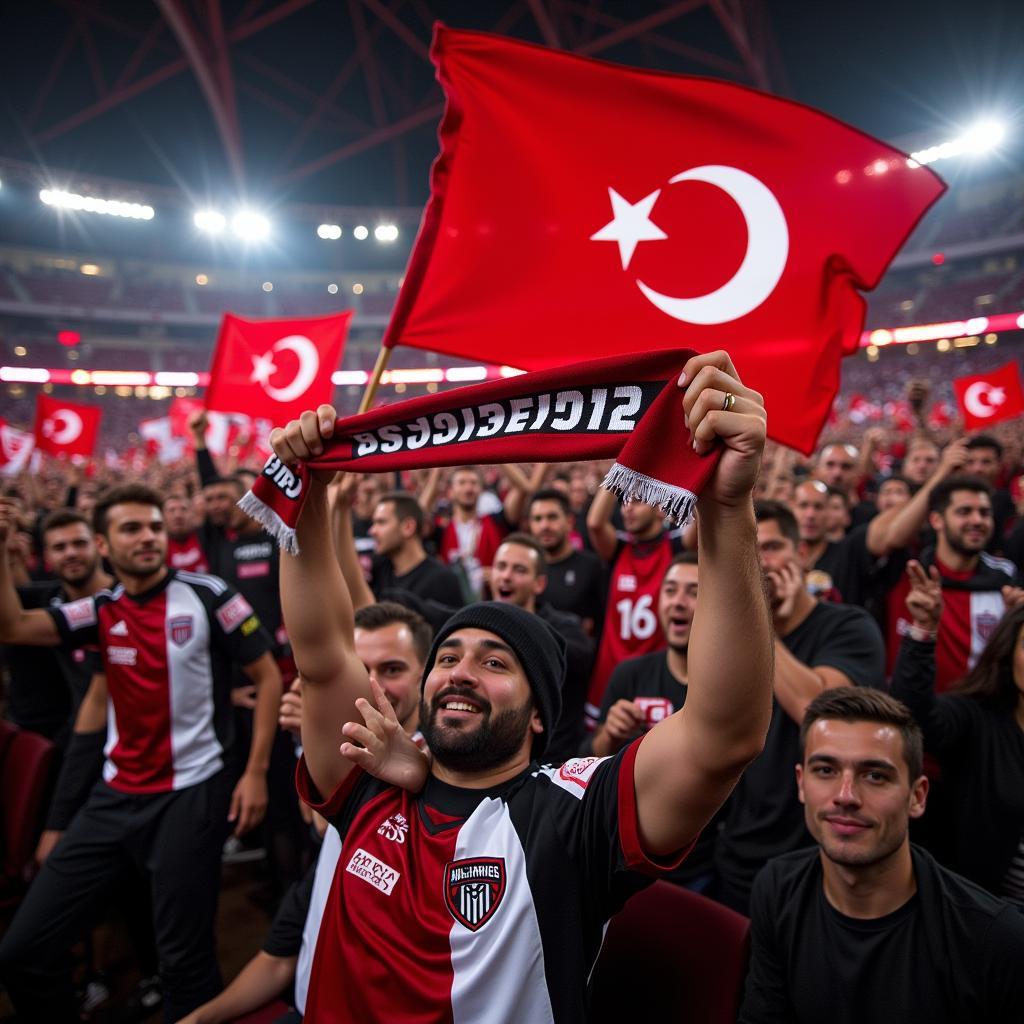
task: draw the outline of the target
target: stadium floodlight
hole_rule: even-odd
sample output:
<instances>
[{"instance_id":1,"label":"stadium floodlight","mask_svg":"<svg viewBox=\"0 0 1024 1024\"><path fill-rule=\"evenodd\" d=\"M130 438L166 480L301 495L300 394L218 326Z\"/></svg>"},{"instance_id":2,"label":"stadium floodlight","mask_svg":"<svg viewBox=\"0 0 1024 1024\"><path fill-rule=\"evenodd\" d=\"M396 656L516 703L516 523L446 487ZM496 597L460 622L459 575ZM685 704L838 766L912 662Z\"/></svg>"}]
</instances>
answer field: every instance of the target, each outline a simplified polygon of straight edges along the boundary
<instances>
[{"instance_id":1,"label":"stadium floodlight","mask_svg":"<svg viewBox=\"0 0 1024 1024\"><path fill-rule=\"evenodd\" d=\"M319 225L317 229L317 234L321 239L330 240L336 240L340 238L342 233L341 226L334 224L328 224L324 223Z\"/></svg>"},{"instance_id":2,"label":"stadium floodlight","mask_svg":"<svg viewBox=\"0 0 1024 1024\"><path fill-rule=\"evenodd\" d=\"M243 209L236 212L231 221L231 227L234 234L245 241L261 241L267 238L270 232L270 224L266 217L250 209Z\"/></svg>"},{"instance_id":3,"label":"stadium floodlight","mask_svg":"<svg viewBox=\"0 0 1024 1024\"><path fill-rule=\"evenodd\" d=\"M353 229L353 234L356 239L362 241L369 237L369 229L364 225L358 225Z\"/></svg>"},{"instance_id":4,"label":"stadium floodlight","mask_svg":"<svg viewBox=\"0 0 1024 1024\"><path fill-rule=\"evenodd\" d=\"M397 240L399 232L397 226L393 224L379 224L374 231L374 237L379 242L392 242Z\"/></svg>"},{"instance_id":5,"label":"stadium floodlight","mask_svg":"<svg viewBox=\"0 0 1024 1024\"><path fill-rule=\"evenodd\" d=\"M220 234L224 229L226 225L226 219L224 215L216 210L208 209L204 209L195 212L193 219L194 224L196 228L209 234L214 235Z\"/></svg>"},{"instance_id":6,"label":"stadium floodlight","mask_svg":"<svg viewBox=\"0 0 1024 1024\"><path fill-rule=\"evenodd\" d=\"M39 198L44 204L58 208L138 220L152 220L155 214L153 208L146 204L82 195L61 190L44 189L39 192Z\"/></svg>"},{"instance_id":7,"label":"stadium floodlight","mask_svg":"<svg viewBox=\"0 0 1024 1024\"><path fill-rule=\"evenodd\" d=\"M985 120L977 123L960 136L951 140L910 154L910 166L926 165L936 161L963 155L975 156L989 153L1001 143L1007 134L1005 125L995 120Z\"/></svg>"}]
</instances>

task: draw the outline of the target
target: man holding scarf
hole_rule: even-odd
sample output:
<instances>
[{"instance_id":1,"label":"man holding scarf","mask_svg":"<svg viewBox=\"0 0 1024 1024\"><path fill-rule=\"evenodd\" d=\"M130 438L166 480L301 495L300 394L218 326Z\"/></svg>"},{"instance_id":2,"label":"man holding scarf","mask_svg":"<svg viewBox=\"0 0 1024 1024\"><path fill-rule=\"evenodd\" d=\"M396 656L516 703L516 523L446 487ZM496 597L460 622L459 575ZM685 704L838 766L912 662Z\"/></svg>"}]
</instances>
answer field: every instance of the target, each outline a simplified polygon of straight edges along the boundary
<instances>
[{"instance_id":1,"label":"man holding scarf","mask_svg":"<svg viewBox=\"0 0 1024 1024\"><path fill-rule=\"evenodd\" d=\"M307 1012L318 1021L442 1019L582 1022L586 1016L586 980L598 954L604 924L650 876L676 867L763 743L771 709L772 663L771 627L758 567L751 495L766 435L761 396L742 384L726 353L680 359L665 388L664 416L676 425L671 444L673 486L700 479L699 522L702 594L692 631L687 704L614 757L577 759L554 771L536 764L559 709L564 662L563 641L537 618L513 606L486 602L460 610L437 635L424 677L420 725L433 755L432 764L401 748L395 729L375 728L366 670L354 651L352 605L331 548L325 484L333 473L330 448L344 430L328 405L271 434L276 458L267 468L295 493L281 466L307 491L293 538L301 553L282 559L282 599L304 687L300 793L339 828L344 844L314 963ZM382 826L397 815L409 826L397 843ZM732 641L737 616L746 624L744 645ZM624 447L618 461L640 474ZM479 451L468 444L460 455L476 460ZM660 482L643 473L647 493Z\"/></svg>"}]
</instances>

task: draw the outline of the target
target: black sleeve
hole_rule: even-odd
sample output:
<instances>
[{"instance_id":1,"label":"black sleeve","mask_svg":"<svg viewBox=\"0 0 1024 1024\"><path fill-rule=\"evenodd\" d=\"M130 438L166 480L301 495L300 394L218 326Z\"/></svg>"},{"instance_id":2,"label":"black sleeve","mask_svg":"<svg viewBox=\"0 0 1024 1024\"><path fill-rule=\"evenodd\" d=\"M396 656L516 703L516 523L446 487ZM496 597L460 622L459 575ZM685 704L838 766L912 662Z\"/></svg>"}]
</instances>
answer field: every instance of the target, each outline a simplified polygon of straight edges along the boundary
<instances>
[{"instance_id":1,"label":"black sleeve","mask_svg":"<svg viewBox=\"0 0 1024 1024\"><path fill-rule=\"evenodd\" d=\"M855 686L882 687L885 675L885 660L884 643L880 628L866 612L859 610L857 614L851 614L831 625L827 636L819 646L808 664L810 668L831 667L845 674Z\"/></svg>"},{"instance_id":2,"label":"black sleeve","mask_svg":"<svg viewBox=\"0 0 1024 1024\"><path fill-rule=\"evenodd\" d=\"M96 600L93 596L51 607L48 610L58 630L62 643L68 647L73 648L99 644L98 614Z\"/></svg>"},{"instance_id":3,"label":"black sleeve","mask_svg":"<svg viewBox=\"0 0 1024 1024\"><path fill-rule=\"evenodd\" d=\"M743 1001L738 1020L740 1024L786 1024L798 1019L787 993L784 971L775 926L780 908L774 906L773 873L770 865L761 871L755 880L751 895L751 953Z\"/></svg>"},{"instance_id":4,"label":"black sleeve","mask_svg":"<svg viewBox=\"0 0 1024 1024\"><path fill-rule=\"evenodd\" d=\"M237 664L245 667L260 658L265 652L272 651L273 643L250 604L245 597L229 585L225 584L225 590L214 598L211 632L213 642Z\"/></svg>"},{"instance_id":5,"label":"black sleeve","mask_svg":"<svg viewBox=\"0 0 1024 1024\"><path fill-rule=\"evenodd\" d=\"M269 931L261 950L269 955L281 958L297 957L300 952L306 918L309 911L315 879L317 862L314 860L304 877L291 885L282 900L275 915Z\"/></svg>"},{"instance_id":6,"label":"black sleeve","mask_svg":"<svg viewBox=\"0 0 1024 1024\"><path fill-rule=\"evenodd\" d=\"M935 658L936 642L916 641L907 635L901 642L891 681L891 694L908 705L922 730L927 749L938 755L953 752L967 738L971 725L967 698L936 694L934 689L936 669Z\"/></svg>"},{"instance_id":7,"label":"black sleeve","mask_svg":"<svg viewBox=\"0 0 1024 1024\"><path fill-rule=\"evenodd\" d=\"M93 786L101 777L104 758L103 754L107 730L102 729L94 732L84 733L73 732L65 753L55 790L47 815L45 827L49 830L62 831L66 830L75 814L84 804Z\"/></svg>"},{"instance_id":8,"label":"black sleeve","mask_svg":"<svg viewBox=\"0 0 1024 1024\"><path fill-rule=\"evenodd\" d=\"M201 486L206 486L214 482L220 478L220 474L214 462L211 454L207 448L202 448L195 451L197 467L200 479Z\"/></svg>"},{"instance_id":9,"label":"black sleeve","mask_svg":"<svg viewBox=\"0 0 1024 1024\"><path fill-rule=\"evenodd\" d=\"M564 791L554 803L554 823L571 858L579 865L585 890L590 893L603 921L619 909L623 901L644 884L637 874L658 877L676 870L692 849L692 845L665 859L653 859L644 849L640 834L634 776L635 760L642 738L627 745L613 757L572 759L550 773L553 785Z\"/></svg>"}]
</instances>

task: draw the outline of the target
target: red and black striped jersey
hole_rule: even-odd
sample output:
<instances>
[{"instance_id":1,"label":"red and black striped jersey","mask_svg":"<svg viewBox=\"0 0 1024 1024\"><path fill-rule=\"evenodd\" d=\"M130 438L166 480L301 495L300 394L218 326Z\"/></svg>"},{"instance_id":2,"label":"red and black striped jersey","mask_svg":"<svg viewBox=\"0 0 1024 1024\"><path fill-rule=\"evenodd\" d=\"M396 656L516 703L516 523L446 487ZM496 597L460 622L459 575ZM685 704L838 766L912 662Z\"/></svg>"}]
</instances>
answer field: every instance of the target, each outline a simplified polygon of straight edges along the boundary
<instances>
[{"instance_id":1,"label":"red and black striped jersey","mask_svg":"<svg viewBox=\"0 0 1024 1024\"><path fill-rule=\"evenodd\" d=\"M300 795L335 824L342 838L342 849L319 933L306 1004L306 1017L321 1024L353 1024L370 1020L504 1024L586 1021L586 982L600 950L606 924L628 897L648 883L644 876L676 868L685 855L658 865L645 856L639 839L633 770L639 740L612 758L579 758L556 768L533 765L516 778L490 790L457 788L431 776L420 795L398 790L355 770L328 800L321 801L302 761L298 773Z\"/></svg>"},{"instance_id":2,"label":"red and black striped jersey","mask_svg":"<svg viewBox=\"0 0 1024 1024\"><path fill-rule=\"evenodd\" d=\"M218 577L173 570L145 594L129 595L119 583L114 589L49 609L63 640L68 646L99 645L110 696L104 778L112 788L128 793L154 793L182 789L211 777L224 765L223 754L231 739L230 663L249 665L269 649L269 639L246 599Z\"/></svg>"}]
</instances>

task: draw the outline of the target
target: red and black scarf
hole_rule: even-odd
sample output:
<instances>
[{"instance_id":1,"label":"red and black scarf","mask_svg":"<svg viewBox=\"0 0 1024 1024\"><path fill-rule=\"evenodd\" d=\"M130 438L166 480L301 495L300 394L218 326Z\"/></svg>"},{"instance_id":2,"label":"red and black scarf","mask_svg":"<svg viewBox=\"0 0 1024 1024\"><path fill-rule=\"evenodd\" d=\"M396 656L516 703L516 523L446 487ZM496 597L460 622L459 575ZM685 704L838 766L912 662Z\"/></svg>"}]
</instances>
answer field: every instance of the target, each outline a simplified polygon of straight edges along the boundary
<instances>
[{"instance_id":1,"label":"red and black scarf","mask_svg":"<svg viewBox=\"0 0 1024 1024\"><path fill-rule=\"evenodd\" d=\"M692 350L672 350L612 357L520 375L414 399L336 421L335 433L322 455L307 464L318 469L376 472L443 466L616 459L603 484L626 501L637 500L660 507L679 524L692 517L696 498L717 463L717 455L696 456L685 424L677 379ZM286 551L297 553L295 533L309 475L305 464L289 468L272 455L253 487L239 506L273 533Z\"/></svg>"}]
</instances>

